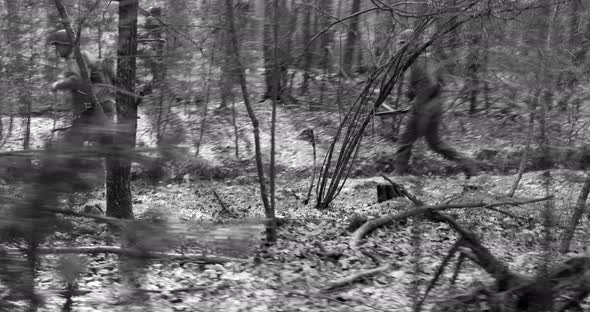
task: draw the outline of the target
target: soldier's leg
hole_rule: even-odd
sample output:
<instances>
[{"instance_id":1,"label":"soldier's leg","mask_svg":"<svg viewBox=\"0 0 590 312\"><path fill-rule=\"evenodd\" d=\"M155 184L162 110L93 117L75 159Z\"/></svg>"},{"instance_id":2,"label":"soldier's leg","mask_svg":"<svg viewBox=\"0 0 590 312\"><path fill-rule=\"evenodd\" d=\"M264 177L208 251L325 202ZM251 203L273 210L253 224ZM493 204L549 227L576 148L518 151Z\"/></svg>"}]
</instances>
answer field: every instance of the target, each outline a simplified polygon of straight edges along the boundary
<instances>
[{"instance_id":1,"label":"soldier's leg","mask_svg":"<svg viewBox=\"0 0 590 312\"><path fill-rule=\"evenodd\" d=\"M84 155L84 143L90 139L88 129L90 125L87 113L85 111L77 114L73 118L71 127L65 134L64 138L60 143L60 151L63 162L62 169L68 173L69 191L68 202L70 209L76 206L87 197L83 192L88 192L91 188L91 182L87 173L90 162L86 155Z\"/></svg>"},{"instance_id":2,"label":"soldier's leg","mask_svg":"<svg viewBox=\"0 0 590 312\"><path fill-rule=\"evenodd\" d=\"M100 121L101 133L99 137L99 143L104 146L108 146L113 144L113 137L115 133L116 119L116 105L114 100L108 100L101 103L106 118L102 118Z\"/></svg>"},{"instance_id":3,"label":"soldier's leg","mask_svg":"<svg viewBox=\"0 0 590 312\"><path fill-rule=\"evenodd\" d=\"M102 101L101 105L106 116L111 122L114 122L116 118L116 104L114 100L108 100L103 102Z\"/></svg>"},{"instance_id":4,"label":"soldier's leg","mask_svg":"<svg viewBox=\"0 0 590 312\"><path fill-rule=\"evenodd\" d=\"M395 157L394 164L395 174L402 174L407 172L408 168L409 160L411 156L411 152L412 146L416 140L420 137L418 126L419 115L412 113L406 125L406 127L401 137L400 142L400 146L397 151Z\"/></svg>"},{"instance_id":5,"label":"soldier's leg","mask_svg":"<svg viewBox=\"0 0 590 312\"><path fill-rule=\"evenodd\" d=\"M442 115L438 113L429 117L425 135L426 140L432 150L433 150L449 160L459 163L467 176L469 177L477 173L477 169L475 164L472 160L458 152L442 140L439 130Z\"/></svg>"},{"instance_id":6,"label":"soldier's leg","mask_svg":"<svg viewBox=\"0 0 590 312\"><path fill-rule=\"evenodd\" d=\"M86 129L85 131L86 123L86 119L84 115L80 114L73 117L71 126L64 135L62 146L69 152L73 152L73 150L80 149L82 148L86 139Z\"/></svg>"}]
</instances>

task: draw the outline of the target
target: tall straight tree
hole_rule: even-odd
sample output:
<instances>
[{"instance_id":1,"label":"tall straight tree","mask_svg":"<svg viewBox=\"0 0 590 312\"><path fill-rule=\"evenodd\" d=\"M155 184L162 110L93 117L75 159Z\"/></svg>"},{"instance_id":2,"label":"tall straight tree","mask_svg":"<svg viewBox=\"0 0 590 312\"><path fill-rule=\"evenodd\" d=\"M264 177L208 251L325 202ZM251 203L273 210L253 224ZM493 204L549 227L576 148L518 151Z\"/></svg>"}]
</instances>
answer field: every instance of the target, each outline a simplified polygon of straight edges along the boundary
<instances>
[{"instance_id":1,"label":"tall straight tree","mask_svg":"<svg viewBox=\"0 0 590 312\"><path fill-rule=\"evenodd\" d=\"M277 4L278 10L273 10L275 3L273 0L266 0L264 29L263 32L263 49L265 70L266 91L262 99L273 99L273 94L277 93L279 100L283 100L284 96L283 92L286 86L288 75L289 60L290 56L288 51L290 35L292 31L289 24L291 13L288 8L285 0L279 0ZM280 33L277 44L278 46L275 51L273 40L273 31L274 27L278 27ZM275 81L276 77L275 72L276 69L275 54L277 59L279 72L278 81ZM276 18L273 14L277 14ZM278 20L278 23L273 22Z\"/></svg>"},{"instance_id":2,"label":"tall straight tree","mask_svg":"<svg viewBox=\"0 0 590 312\"><path fill-rule=\"evenodd\" d=\"M343 71L349 75L353 66L356 47L358 43L359 22L360 16L355 16L350 21L348 33L346 39L344 53L343 62L342 60ZM360 0L353 0L352 4L351 15L353 15L360 11ZM357 64L360 66L361 64Z\"/></svg>"},{"instance_id":3,"label":"tall straight tree","mask_svg":"<svg viewBox=\"0 0 590 312\"><path fill-rule=\"evenodd\" d=\"M115 149L129 151L135 147L137 123L137 103L135 97L131 95L135 92L136 72L137 38L139 0L120 0L119 5L117 64L117 80L116 85L118 90L126 90L125 94L119 91L116 98L117 104L117 125L113 141ZM110 157L107 161L107 205L106 214L111 217L124 218L133 218L132 200L130 183L131 161L120 157ZM124 155L126 153L117 153Z\"/></svg>"},{"instance_id":4,"label":"tall straight tree","mask_svg":"<svg viewBox=\"0 0 590 312\"><path fill-rule=\"evenodd\" d=\"M226 17L229 26L228 33L233 52L232 63L237 69L237 73L244 102L247 112L252 124L255 146L255 156L258 178L260 186L261 196L265 211L266 219L266 234L268 242L275 242L277 238L276 223L276 219L274 209L274 204L271 204L275 199L269 200L269 194L267 188L267 183L265 178L260 141L260 132L258 119L250 102L250 98L246 81L245 70L241 63L240 51L239 47L234 18L234 5L233 0L225 0ZM267 7L276 11L276 7ZM273 179L270 184L274 183ZM267 10L265 14L269 14Z\"/></svg>"},{"instance_id":5,"label":"tall straight tree","mask_svg":"<svg viewBox=\"0 0 590 312\"><path fill-rule=\"evenodd\" d=\"M300 92L301 96L307 94L309 85L309 81L311 77L309 73L312 65L313 57L312 50L310 45L310 41L312 37L311 31L312 25L312 9L308 6L304 8L303 14L302 35L304 49L302 57L303 75L303 80L301 84Z\"/></svg>"}]
</instances>

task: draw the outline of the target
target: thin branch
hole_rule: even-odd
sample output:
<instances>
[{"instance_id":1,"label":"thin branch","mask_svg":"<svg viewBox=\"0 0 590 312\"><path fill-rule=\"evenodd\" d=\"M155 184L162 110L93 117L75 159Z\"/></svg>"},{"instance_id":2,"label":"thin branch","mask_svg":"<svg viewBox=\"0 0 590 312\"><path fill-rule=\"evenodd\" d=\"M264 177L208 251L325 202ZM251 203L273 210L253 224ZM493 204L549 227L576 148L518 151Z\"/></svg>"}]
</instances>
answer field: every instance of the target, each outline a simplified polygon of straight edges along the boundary
<instances>
[{"instance_id":1,"label":"thin branch","mask_svg":"<svg viewBox=\"0 0 590 312\"><path fill-rule=\"evenodd\" d=\"M222 209L223 212L228 212L230 211L228 207L223 201L216 191L213 191L213 194L216 199L220 205Z\"/></svg>"},{"instance_id":2,"label":"thin branch","mask_svg":"<svg viewBox=\"0 0 590 312\"><path fill-rule=\"evenodd\" d=\"M329 283L329 285L323 288L321 292L328 292L338 288L346 286L357 282L366 278L381 274L387 271L391 268L391 264L388 263L380 267L359 272L350 276L349 276L335 280Z\"/></svg>"},{"instance_id":3,"label":"thin branch","mask_svg":"<svg viewBox=\"0 0 590 312\"><path fill-rule=\"evenodd\" d=\"M183 33L176 29L176 28L172 27L163 21L158 17L153 15L148 11L142 8L139 8L140 11L148 16L152 17L153 18L162 26L168 30L172 30L175 33L179 35L191 43L200 51L201 55L205 56L204 50L200 44L192 39L188 35Z\"/></svg>"},{"instance_id":4,"label":"thin branch","mask_svg":"<svg viewBox=\"0 0 590 312\"><path fill-rule=\"evenodd\" d=\"M339 19L336 17L331 17L336 19L337 20L331 23L321 30L309 40L310 41L306 43L305 49L309 48L314 41L329 30L329 29L335 25L343 22L349 19L351 19L363 14L364 14L377 10L379 10L379 8L371 8L363 11L360 11L343 18ZM318 9L313 6L309 6L312 8L316 10ZM320 12L324 14L326 13L324 12Z\"/></svg>"}]
</instances>

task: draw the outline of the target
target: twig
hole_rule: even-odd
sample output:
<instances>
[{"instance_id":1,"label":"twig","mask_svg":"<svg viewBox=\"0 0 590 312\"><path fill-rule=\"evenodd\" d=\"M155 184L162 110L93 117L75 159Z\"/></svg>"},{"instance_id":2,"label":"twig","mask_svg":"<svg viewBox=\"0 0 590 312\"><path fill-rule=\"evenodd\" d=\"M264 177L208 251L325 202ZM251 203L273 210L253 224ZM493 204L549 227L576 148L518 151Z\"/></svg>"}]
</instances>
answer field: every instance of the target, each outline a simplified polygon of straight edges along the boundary
<instances>
[{"instance_id":1,"label":"twig","mask_svg":"<svg viewBox=\"0 0 590 312\"><path fill-rule=\"evenodd\" d=\"M308 193L306 197L303 202L306 206L308 204L311 197L311 193L313 189L314 185L315 177L317 169L317 155L315 138L315 134L313 130L314 129L306 129L310 131L305 133L309 136L301 139L309 140L312 146L313 166L312 177L310 182L310 186L308 190Z\"/></svg>"},{"instance_id":2,"label":"twig","mask_svg":"<svg viewBox=\"0 0 590 312\"><path fill-rule=\"evenodd\" d=\"M526 218L519 216L518 216L514 214L494 207L487 207L484 209L492 210L515 219L527 220L526 219Z\"/></svg>"},{"instance_id":3,"label":"twig","mask_svg":"<svg viewBox=\"0 0 590 312\"><path fill-rule=\"evenodd\" d=\"M394 110L382 112L378 112L374 114L377 116L390 115L394 115L405 114L409 112L409 109L397 109L399 110Z\"/></svg>"},{"instance_id":4,"label":"twig","mask_svg":"<svg viewBox=\"0 0 590 312\"><path fill-rule=\"evenodd\" d=\"M213 191L213 194L219 203L221 207L223 212L228 212L230 211L227 205L225 204L216 191Z\"/></svg>"},{"instance_id":5,"label":"twig","mask_svg":"<svg viewBox=\"0 0 590 312\"><path fill-rule=\"evenodd\" d=\"M340 19L336 17L331 17L335 19L337 19L336 20L325 27L317 33L306 43L306 47L304 48L308 49L315 40L325 33L333 26L337 24L342 23L345 21L356 17L373 11L378 10L378 8L372 8L361 11L360 11ZM312 9L317 10L317 8L310 6ZM323 12L319 12L324 14L327 12Z\"/></svg>"}]
</instances>

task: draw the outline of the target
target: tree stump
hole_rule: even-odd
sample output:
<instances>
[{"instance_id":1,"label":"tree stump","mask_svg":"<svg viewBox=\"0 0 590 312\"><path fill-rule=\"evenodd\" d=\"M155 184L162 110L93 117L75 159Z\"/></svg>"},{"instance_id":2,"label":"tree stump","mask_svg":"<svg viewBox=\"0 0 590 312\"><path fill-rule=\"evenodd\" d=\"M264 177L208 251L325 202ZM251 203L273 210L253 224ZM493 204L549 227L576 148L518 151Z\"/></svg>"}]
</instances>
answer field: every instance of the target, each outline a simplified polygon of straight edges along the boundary
<instances>
[{"instance_id":1,"label":"tree stump","mask_svg":"<svg viewBox=\"0 0 590 312\"><path fill-rule=\"evenodd\" d=\"M393 185L389 184L378 184L377 187L377 198L379 203L398 197L402 196L401 195L398 191Z\"/></svg>"}]
</instances>

